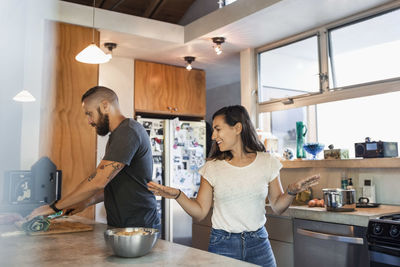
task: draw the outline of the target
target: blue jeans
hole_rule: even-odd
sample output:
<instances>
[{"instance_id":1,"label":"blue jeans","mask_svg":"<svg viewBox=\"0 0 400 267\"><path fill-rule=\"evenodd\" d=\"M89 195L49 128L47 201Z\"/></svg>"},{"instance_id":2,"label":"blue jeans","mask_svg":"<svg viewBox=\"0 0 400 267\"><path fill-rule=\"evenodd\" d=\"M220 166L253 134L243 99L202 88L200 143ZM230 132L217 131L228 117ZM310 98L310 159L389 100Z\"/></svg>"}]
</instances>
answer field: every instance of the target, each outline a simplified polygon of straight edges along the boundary
<instances>
[{"instance_id":1,"label":"blue jeans","mask_svg":"<svg viewBox=\"0 0 400 267\"><path fill-rule=\"evenodd\" d=\"M253 232L231 233L221 230L212 228L208 250L210 252L248 262L267 267L276 267L275 257L274 257L265 227L263 227Z\"/></svg>"}]
</instances>

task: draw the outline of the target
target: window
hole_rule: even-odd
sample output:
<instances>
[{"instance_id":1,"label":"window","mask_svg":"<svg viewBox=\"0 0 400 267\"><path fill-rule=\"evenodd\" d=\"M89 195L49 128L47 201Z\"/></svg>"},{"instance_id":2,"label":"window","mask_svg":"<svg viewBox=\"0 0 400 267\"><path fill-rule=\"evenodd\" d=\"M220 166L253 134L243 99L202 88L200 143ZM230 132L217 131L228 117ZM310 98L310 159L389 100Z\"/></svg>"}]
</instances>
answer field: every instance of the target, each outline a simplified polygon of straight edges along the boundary
<instances>
[{"instance_id":1,"label":"window","mask_svg":"<svg viewBox=\"0 0 400 267\"><path fill-rule=\"evenodd\" d=\"M315 92L319 92L318 38L314 36L309 38L271 50L260 53L259 58L259 102L263 102L275 99L283 98Z\"/></svg>"},{"instance_id":2,"label":"window","mask_svg":"<svg viewBox=\"0 0 400 267\"><path fill-rule=\"evenodd\" d=\"M326 146L333 144L335 148L349 148L350 157L355 157L354 148L354 143L364 142L366 136L375 141L400 142L400 124L398 118L400 111L400 92L395 92L391 93L358 98L321 104L317 105L317 122L318 140Z\"/></svg>"},{"instance_id":3,"label":"window","mask_svg":"<svg viewBox=\"0 0 400 267\"><path fill-rule=\"evenodd\" d=\"M349 148L350 157L354 157L354 143L364 142L366 136L375 141L400 142L400 123L396 122L400 109L400 8L380 14L373 10L364 13L366 19L361 20L358 14L350 24L351 18L340 21L298 35L297 41L293 42L293 37L288 37L287 42L279 41L279 47L272 50L273 44L268 44L268 50L259 50L259 81L258 94L259 126L265 131L269 131L279 139L279 154L286 148L296 149L296 121L303 121L308 127L307 142L320 141L327 148L331 143L336 148ZM329 75L320 77L319 72L324 73L329 72ZM291 101L284 101L291 97Z\"/></svg>"},{"instance_id":4,"label":"window","mask_svg":"<svg viewBox=\"0 0 400 267\"><path fill-rule=\"evenodd\" d=\"M228 5L236 1L237 0L225 0L225 5Z\"/></svg>"},{"instance_id":5,"label":"window","mask_svg":"<svg viewBox=\"0 0 400 267\"><path fill-rule=\"evenodd\" d=\"M400 77L400 10L396 10L376 17L329 31L330 49L330 70L330 88L334 88L363 83L382 80L391 78Z\"/></svg>"},{"instance_id":6,"label":"window","mask_svg":"<svg viewBox=\"0 0 400 267\"><path fill-rule=\"evenodd\" d=\"M303 108L299 108L281 111L273 112L271 118L271 126L272 134L278 138L278 153L282 153L285 148L291 148L296 153L296 122L299 121L307 122L307 118L306 107L301 107Z\"/></svg>"}]
</instances>

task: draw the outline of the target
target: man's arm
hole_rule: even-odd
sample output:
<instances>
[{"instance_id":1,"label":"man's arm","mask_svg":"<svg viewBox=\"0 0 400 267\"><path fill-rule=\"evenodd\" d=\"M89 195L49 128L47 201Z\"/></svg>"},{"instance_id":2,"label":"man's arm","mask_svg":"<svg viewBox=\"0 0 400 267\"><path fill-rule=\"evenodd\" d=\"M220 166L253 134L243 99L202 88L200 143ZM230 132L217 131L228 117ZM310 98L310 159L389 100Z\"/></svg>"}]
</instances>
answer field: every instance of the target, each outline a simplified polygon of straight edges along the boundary
<instances>
[{"instance_id":1,"label":"man's arm","mask_svg":"<svg viewBox=\"0 0 400 267\"><path fill-rule=\"evenodd\" d=\"M77 204L67 208L65 214L66 215L73 215L75 214L83 211L90 206L104 201L104 190L100 190L100 191L90 198Z\"/></svg>"},{"instance_id":2,"label":"man's arm","mask_svg":"<svg viewBox=\"0 0 400 267\"><path fill-rule=\"evenodd\" d=\"M100 191L102 191L107 184L121 171L125 164L118 162L112 161L102 160L96 169L97 170L80 183L73 191L63 198L56 203L56 208L60 210L66 209L75 205L90 198ZM28 217L28 220L40 215L48 215L54 213L54 210L47 205L38 208L33 211Z\"/></svg>"}]
</instances>

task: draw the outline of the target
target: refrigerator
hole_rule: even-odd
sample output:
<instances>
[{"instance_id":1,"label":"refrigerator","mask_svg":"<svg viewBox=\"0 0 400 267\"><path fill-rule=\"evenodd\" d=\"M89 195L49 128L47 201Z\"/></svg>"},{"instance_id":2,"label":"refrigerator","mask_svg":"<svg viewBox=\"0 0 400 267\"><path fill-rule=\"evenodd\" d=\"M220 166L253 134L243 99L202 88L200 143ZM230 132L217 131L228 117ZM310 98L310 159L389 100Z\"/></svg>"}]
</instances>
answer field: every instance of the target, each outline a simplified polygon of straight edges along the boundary
<instances>
[{"instance_id":1,"label":"refrigerator","mask_svg":"<svg viewBox=\"0 0 400 267\"><path fill-rule=\"evenodd\" d=\"M196 198L200 184L201 177L198 173L198 169L205 164L206 150L206 129L204 121L189 121L176 119L162 119L137 117L137 121L143 125L149 136L152 149L153 159L153 173L152 180L160 184L178 188L190 198ZM161 238L179 244L191 246L192 230L192 219L180 206L174 199L166 199L156 196L157 204L162 223Z\"/></svg>"}]
</instances>

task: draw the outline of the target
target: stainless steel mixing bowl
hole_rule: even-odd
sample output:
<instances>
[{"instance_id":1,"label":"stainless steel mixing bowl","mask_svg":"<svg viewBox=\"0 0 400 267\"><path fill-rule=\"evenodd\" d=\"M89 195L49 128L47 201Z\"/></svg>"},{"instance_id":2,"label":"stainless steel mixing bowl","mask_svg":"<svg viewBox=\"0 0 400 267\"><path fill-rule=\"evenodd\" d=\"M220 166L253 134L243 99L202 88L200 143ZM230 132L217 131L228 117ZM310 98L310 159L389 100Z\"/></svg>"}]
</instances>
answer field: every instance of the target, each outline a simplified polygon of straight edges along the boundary
<instances>
[{"instance_id":1,"label":"stainless steel mixing bowl","mask_svg":"<svg viewBox=\"0 0 400 267\"><path fill-rule=\"evenodd\" d=\"M104 237L107 245L113 250L114 254L123 257L139 257L145 255L151 251L155 244L158 239L159 233L157 229L151 228L112 228L114 229L109 229L104 232ZM141 232L146 234L140 234L128 235L125 233L132 233L134 232L138 233Z\"/></svg>"}]
</instances>

